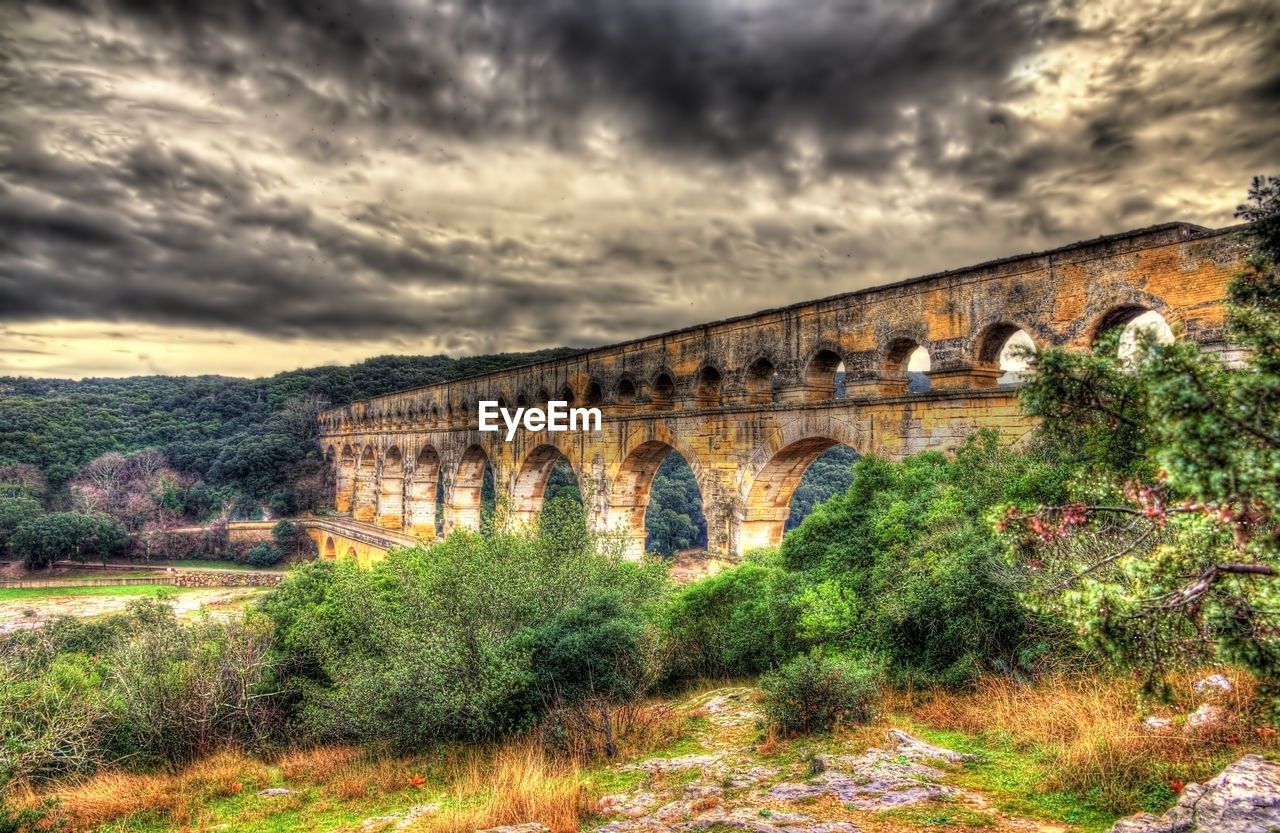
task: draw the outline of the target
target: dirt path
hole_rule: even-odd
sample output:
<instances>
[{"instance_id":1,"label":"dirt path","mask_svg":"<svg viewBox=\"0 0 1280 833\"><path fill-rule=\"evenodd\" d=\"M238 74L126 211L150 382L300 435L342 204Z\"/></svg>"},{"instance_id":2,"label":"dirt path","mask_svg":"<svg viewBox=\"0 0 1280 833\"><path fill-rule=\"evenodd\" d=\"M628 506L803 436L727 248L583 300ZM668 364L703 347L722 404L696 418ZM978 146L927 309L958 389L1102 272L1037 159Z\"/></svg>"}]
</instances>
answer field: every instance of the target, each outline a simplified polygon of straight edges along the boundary
<instances>
[{"instance_id":1,"label":"dirt path","mask_svg":"<svg viewBox=\"0 0 1280 833\"><path fill-rule=\"evenodd\" d=\"M91 617L122 611L137 595L51 595L43 594L28 598L0 601L0 634L17 630L37 627L47 619L61 615ZM256 594L262 592L262 588L248 587L212 588L186 589L173 595L170 599L179 615L192 615L203 610L219 611L235 609Z\"/></svg>"},{"instance_id":2,"label":"dirt path","mask_svg":"<svg viewBox=\"0 0 1280 833\"><path fill-rule=\"evenodd\" d=\"M686 704L700 724L696 736L698 750L677 757L655 758L619 767L618 776L637 775L634 788L601 799L602 833L659 833L663 831L746 830L755 833L890 833L930 829L1004 831L1023 833L1067 833L1068 827L1021 819L996 810L985 795L948 783L969 757L925 743L897 729L880 730L880 741L873 747L851 741L824 743L821 748L761 741L755 690L743 688L712 691Z\"/></svg>"}]
</instances>

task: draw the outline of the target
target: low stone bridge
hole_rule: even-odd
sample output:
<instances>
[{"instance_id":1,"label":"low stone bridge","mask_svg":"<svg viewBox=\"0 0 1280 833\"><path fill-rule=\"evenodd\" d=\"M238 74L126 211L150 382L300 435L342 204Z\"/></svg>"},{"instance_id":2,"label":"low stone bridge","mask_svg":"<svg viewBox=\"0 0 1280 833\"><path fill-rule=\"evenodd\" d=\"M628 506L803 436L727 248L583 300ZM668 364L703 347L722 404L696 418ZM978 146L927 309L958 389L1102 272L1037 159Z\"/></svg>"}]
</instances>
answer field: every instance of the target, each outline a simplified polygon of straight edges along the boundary
<instances>
[{"instance_id":1,"label":"low stone bridge","mask_svg":"<svg viewBox=\"0 0 1280 833\"><path fill-rule=\"evenodd\" d=\"M732 554L780 542L792 494L809 463L840 442L861 453L897 458L925 449L952 450L973 430L989 426L1012 444L1032 428L1000 363L1011 338L1027 338L1038 347L1090 348L1098 334L1154 310L1180 337L1225 350L1223 300L1228 279L1240 269L1246 248L1233 232L1173 223L637 339L557 359L353 403L321 414L321 444L336 473L335 509L350 515L345 532L358 528L389 545L480 523L482 481L488 465L515 519L532 520L539 513L550 470L563 454L578 477L590 517L597 528L623 531L635 556L643 551L645 514L654 474L667 454L676 449L691 466L701 491L710 551ZM603 411L601 432L519 432L514 439L477 429L478 400L497 400L508 407L535 405L554 399ZM909 390L908 370L925 370L926 390ZM443 484L442 517L437 518L437 480Z\"/></svg>"}]
</instances>

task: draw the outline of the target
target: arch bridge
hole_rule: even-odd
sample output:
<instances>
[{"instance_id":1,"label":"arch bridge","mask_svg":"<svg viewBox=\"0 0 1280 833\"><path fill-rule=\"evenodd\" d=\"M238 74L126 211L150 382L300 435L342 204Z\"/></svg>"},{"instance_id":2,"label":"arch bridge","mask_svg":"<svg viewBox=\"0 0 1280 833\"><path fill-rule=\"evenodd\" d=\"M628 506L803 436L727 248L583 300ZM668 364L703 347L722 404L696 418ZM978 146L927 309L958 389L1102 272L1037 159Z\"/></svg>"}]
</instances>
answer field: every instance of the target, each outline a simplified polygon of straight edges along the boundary
<instances>
[{"instance_id":1,"label":"arch bridge","mask_svg":"<svg viewBox=\"0 0 1280 833\"><path fill-rule=\"evenodd\" d=\"M1173 223L746 315L590 350L575 355L369 399L326 411L319 417L322 447L334 470L336 509L371 535L385 529L387 546L480 524L482 481L488 466L515 519L532 520L540 510L550 471L563 454L578 477L591 521L597 528L623 531L637 557L643 550L645 513L655 473L668 452L678 451L691 466L702 495L710 551L731 554L780 542L792 493L808 465L836 443L894 459L926 449L952 450L977 428L992 427L1010 444L1033 428L998 362L1015 333L1038 347L1089 348L1098 333L1154 310L1180 336L1225 351L1223 298L1231 276L1241 268L1246 249L1234 232ZM477 429L478 400L495 400L512 409L553 400L602 409L601 432L518 432L514 439Z\"/></svg>"}]
</instances>

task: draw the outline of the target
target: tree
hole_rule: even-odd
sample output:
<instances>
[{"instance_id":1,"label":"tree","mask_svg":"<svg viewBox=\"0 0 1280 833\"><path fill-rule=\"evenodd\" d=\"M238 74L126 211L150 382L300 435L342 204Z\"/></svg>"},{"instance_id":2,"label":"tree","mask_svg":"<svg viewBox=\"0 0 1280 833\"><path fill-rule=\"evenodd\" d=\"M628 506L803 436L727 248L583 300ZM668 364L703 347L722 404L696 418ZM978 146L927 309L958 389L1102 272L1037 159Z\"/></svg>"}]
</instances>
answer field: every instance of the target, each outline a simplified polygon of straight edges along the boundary
<instances>
[{"instance_id":1,"label":"tree","mask_svg":"<svg viewBox=\"0 0 1280 833\"><path fill-rule=\"evenodd\" d=\"M1073 500L1062 505L1007 508L1000 525L1015 535L1022 563L1030 568L1042 607L1075 620L1086 640L1122 662L1148 670L1152 684L1172 665L1216 659L1239 663L1268 680L1280 673L1276 576L1280 574L1280 334L1280 177L1257 177L1236 214L1251 223L1239 233L1252 247L1244 269L1232 279L1227 292L1227 338L1239 351L1238 366L1185 340L1165 345L1146 338L1136 362L1122 362L1111 352L1115 339L1103 340L1091 356L1053 349L1037 356L1035 377L1022 392L1027 410L1042 419L1041 435L1062 447L1075 446L1085 476L1076 479Z\"/></svg>"},{"instance_id":2,"label":"tree","mask_svg":"<svg viewBox=\"0 0 1280 833\"><path fill-rule=\"evenodd\" d=\"M122 549L128 542L128 536L122 524L112 516L101 513L62 512L42 515L25 521L18 526L12 537L12 548L23 557L24 567L35 569L51 566L59 558L69 557L82 563L92 556L99 556L105 564L110 556Z\"/></svg>"},{"instance_id":3,"label":"tree","mask_svg":"<svg viewBox=\"0 0 1280 833\"><path fill-rule=\"evenodd\" d=\"M24 496L0 497L0 554L7 550L9 540L18 527L24 522L40 515L43 511L39 502L33 498Z\"/></svg>"},{"instance_id":4,"label":"tree","mask_svg":"<svg viewBox=\"0 0 1280 833\"><path fill-rule=\"evenodd\" d=\"M644 640L643 621L637 608L625 606L617 596L597 591L553 618L539 629L534 638L532 670L545 701L556 708L570 710L580 721L602 736L605 756L614 757L617 751L609 710L614 703L634 699L643 693L649 669L642 644Z\"/></svg>"}]
</instances>

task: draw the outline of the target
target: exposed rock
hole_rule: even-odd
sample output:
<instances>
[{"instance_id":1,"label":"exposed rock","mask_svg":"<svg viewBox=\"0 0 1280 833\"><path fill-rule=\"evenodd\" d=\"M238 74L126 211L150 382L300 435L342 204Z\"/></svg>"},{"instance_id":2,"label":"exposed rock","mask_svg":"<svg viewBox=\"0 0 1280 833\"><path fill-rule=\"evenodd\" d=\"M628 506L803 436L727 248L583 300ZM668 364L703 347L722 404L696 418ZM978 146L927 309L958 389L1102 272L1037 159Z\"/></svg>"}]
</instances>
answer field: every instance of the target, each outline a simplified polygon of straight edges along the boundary
<instances>
[{"instance_id":1,"label":"exposed rock","mask_svg":"<svg viewBox=\"0 0 1280 833\"><path fill-rule=\"evenodd\" d=\"M1195 683L1193 687L1195 692L1199 694L1225 692L1230 692L1233 688L1230 682L1223 676L1219 674L1213 674Z\"/></svg>"},{"instance_id":2,"label":"exposed rock","mask_svg":"<svg viewBox=\"0 0 1280 833\"><path fill-rule=\"evenodd\" d=\"M293 794L293 790L286 788L269 788L260 791L257 795L264 796L285 796Z\"/></svg>"},{"instance_id":3,"label":"exposed rock","mask_svg":"<svg viewBox=\"0 0 1280 833\"><path fill-rule=\"evenodd\" d=\"M1142 725L1147 731L1160 731L1171 728L1173 724L1173 720L1171 718L1152 715L1145 718Z\"/></svg>"},{"instance_id":4,"label":"exposed rock","mask_svg":"<svg viewBox=\"0 0 1280 833\"><path fill-rule=\"evenodd\" d=\"M1248 755L1227 767L1221 774L1203 784L1192 784L1185 787L1176 805L1160 817L1145 813L1122 820L1112 827L1110 833L1228 833L1266 833L1280 827L1280 764L1268 761L1256 755Z\"/></svg>"},{"instance_id":5,"label":"exposed rock","mask_svg":"<svg viewBox=\"0 0 1280 833\"><path fill-rule=\"evenodd\" d=\"M1191 730L1197 730L1209 728L1222 722L1224 714L1221 708L1211 703L1204 703L1189 715L1186 722L1186 729Z\"/></svg>"},{"instance_id":6,"label":"exposed rock","mask_svg":"<svg viewBox=\"0 0 1280 833\"><path fill-rule=\"evenodd\" d=\"M952 763L974 760L975 756L956 752L931 745L917 739L898 729L890 729L887 733L887 737L895 751L899 754L915 759L926 759L943 760Z\"/></svg>"},{"instance_id":7,"label":"exposed rock","mask_svg":"<svg viewBox=\"0 0 1280 833\"><path fill-rule=\"evenodd\" d=\"M860 756L814 755L814 763L821 772L807 784L784 783L774 786L767 794L768 798L792 801L831 794L843 803L862 809L880 809L910 805L923 801L960 795L959 789L936 782L947 773L921 761L959 762L973 757L928 744L898 730L890 729L887 736L893 752L872 748Z\"/></svg>"}]
</instances>

